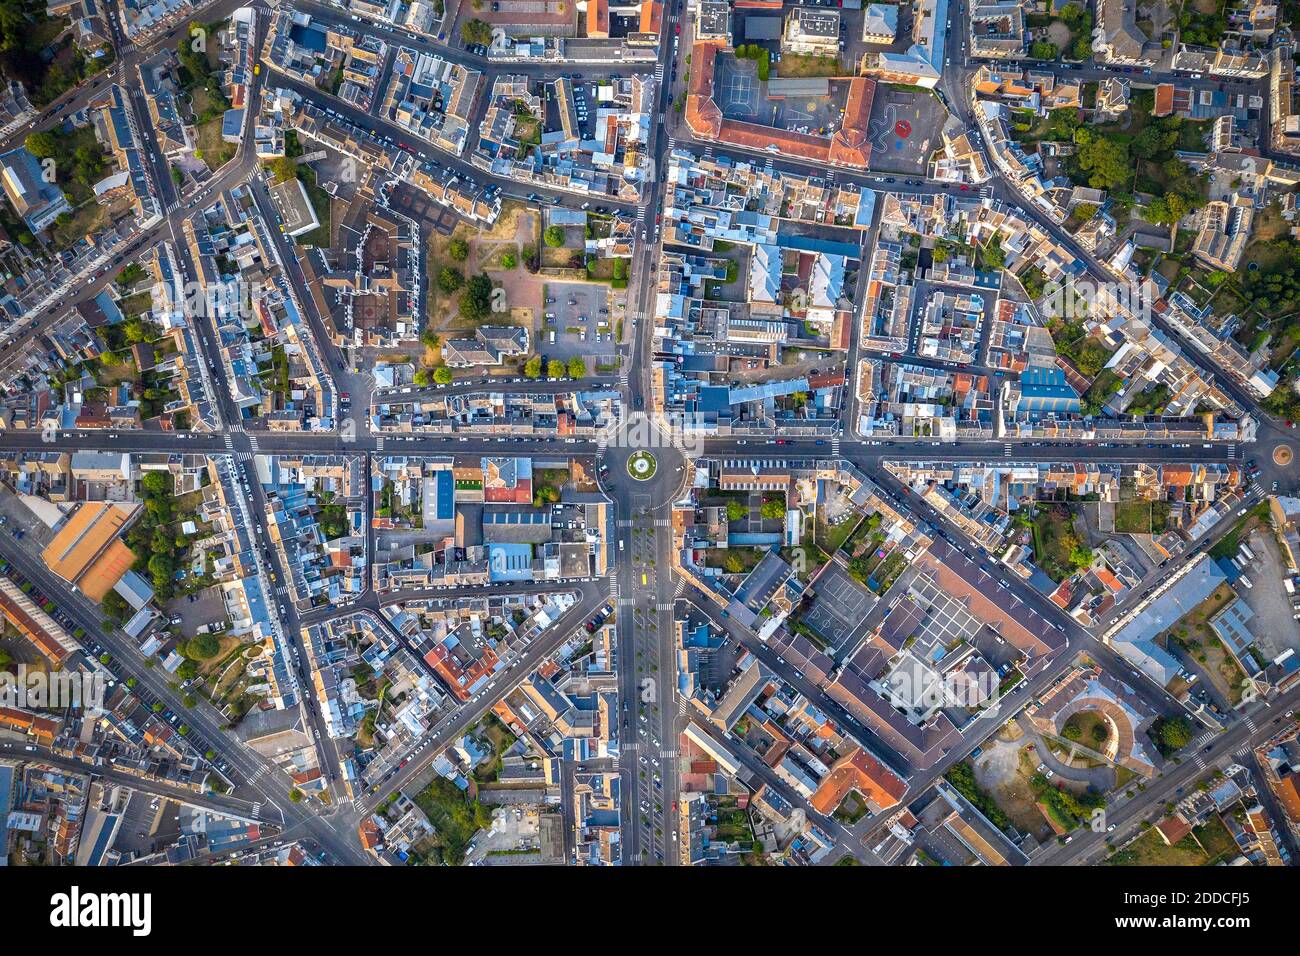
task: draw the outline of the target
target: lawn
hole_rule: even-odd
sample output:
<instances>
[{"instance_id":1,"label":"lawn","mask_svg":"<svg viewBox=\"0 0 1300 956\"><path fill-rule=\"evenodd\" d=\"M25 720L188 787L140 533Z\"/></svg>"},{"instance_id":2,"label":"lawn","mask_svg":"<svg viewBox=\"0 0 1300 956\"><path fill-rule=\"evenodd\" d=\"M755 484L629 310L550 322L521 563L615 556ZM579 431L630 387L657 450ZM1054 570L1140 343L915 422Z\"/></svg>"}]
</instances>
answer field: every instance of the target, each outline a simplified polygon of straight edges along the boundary
<instances>
[{"instance_id":1,"label":"lawn","mask_svg":"<svg viewBox=\"0 0 1300 956\"><path fill-rule=\"evenodd\" d=\"M747 573L755 567L763 557L764 552L758 549L749 547L734 547L732 548L710 548L705 553L705 563L707 567L719 568L729 573Z\"/></svg>"},{"instance_id":2,"label":"lawn","mask_svg":"<svg viewBox=\"0 0 1300 956\"><path fill-rule=\"evenodd\" d=\"M1162 533L1167 526L1170 509L1168 502L1135 500L1119 501L1115 507L1115 529L1116 533L1135 534Z\"/></svg>"},{"instance_id":3,"label":"lawn","mask_svg":"<svg viewBox=\"0 0 1300 956\"><path fill-rule=\"evenodd\" d=\"M833 814L836 819L850 826L858 822L868 811L868 805L857 791L851 791L836 809Z\"/></svg>"},{"instance_id":4,"label":"lawn","mask_svg":"<svg viewBox=\"0 0 1300 956\"><path fill-rule=\"evenodd\" d=\"M839 62L839 58L823 55L784 53L779 63L775 64L775 70L778 77L783 78L832 77L843 75L845 71Z\"/></svg>"},{"instance_id":5,"label":"lawn","mask_svg":"<svg viewBox=\"0 0 1300 956\"><path fill-rule=\"evenodd\" d=\"M222 127L223 117L218 115L196 126L196 151L210 170L217 170L235 156L235 145L225 142L222 138Z\"/></svg>"},{"instance_id":6,"label":"lawn","mask_svg":"<svg viewBox=\"0 0 1300 956\"><path fill-rule=\"evenodd\" d=\"M1149 830L1127 847L1111 855L1105 862L1113 866L1170 866L1193 867L1214 865L1235 858L1237 851L1234 841L1221 820L1215 817L1173 846L1168 846L1154 829Z\"/></svg>"},{"instance_id":7,"label":"lawn","mask_svg":"<svg viewBox=\"0 0 1300 956\"><path fill-rule=\"evenodd\" d=\"M827 553L831 554L840 549L849 538L857 526L857 522L851 517L834 525L829 525L819 520L815 526L815 544Z\"/></svg>"}]
</instances>

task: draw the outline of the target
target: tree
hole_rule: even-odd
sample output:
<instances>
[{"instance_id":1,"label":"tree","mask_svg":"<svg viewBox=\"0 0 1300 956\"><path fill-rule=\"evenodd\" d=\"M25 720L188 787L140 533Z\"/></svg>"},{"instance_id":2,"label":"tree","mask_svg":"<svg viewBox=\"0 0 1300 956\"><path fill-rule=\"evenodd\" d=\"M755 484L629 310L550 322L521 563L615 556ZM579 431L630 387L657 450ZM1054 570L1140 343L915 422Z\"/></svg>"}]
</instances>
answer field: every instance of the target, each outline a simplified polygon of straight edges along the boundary
<instances>
[{"instance_id":1,"label":"tree","mask_svg":"<svg viewBox=\"0 0 1300 956\"><path fill-rule=\"evenodd\" d=\"M127 619L130 615L130 607L123 597L115 591L110 590L104 596L101 602L101 608L107 617L119 623Z\"/></svg>"},{"instance_id":2,"label":"tree","mask_svg":"<svg viewBox=\"0 0 1300 956\"><path fill-rule=\"evenodd\" d=\"M451 370L445 365L434 370L433 375L433 379L435 383L444 385L448 384L454 379Z\"/></svg>"},{"instance_id":3,"label":"tree","mask_svg":"<svg viewBox=\"0 0 1300 956\"><path fill-rule=\"evenodd\" d=\"M149 471L141 478L141 487L144 494L150 497L170 494L171 486L171 479L169 473L162 471Z\"/></svg>"},{"instance_id":4,"label":"tree","mask_svg":"<svg viewBox=\"0 0 1300 956\"><path fill-rule=\"evenodd\" d=\"M467 260L469 255L469 247L468 243L465 239L457 237L450 240L448 247L448 254L454 261L463 262Z\"/></svg>"},{"instance_id":5,"label":"tree","mask_svg":"<svg viewBox=\"0 0 1300 956\"><path fill-rule=\"evenodd\" d=\"M426 368L420 368L414 373L413 382L416 386L426 387L432 383L432 374L430 370Z\"/></svg>"},{"instance_id":6,"label":"tree","mask_svg":"<svg viewBox=\"0 0 1300 956\"><path fill-rule=\"evenodd\" d=\"M1160 738L1165 747L1171 751L1180 749L1188 745L1191 741L1191 728L1185 717L1178 716L1163 721L1160 731Z\"/></svg>"},{"instance_id":7,"label":"tree","mask_svg":"<svg viewBox=\"0 0 1300 956\"><path fill-rule=\"evenodd\" d=\"M33 132L26 137L24 144L29 152L39 160L56 156L59 149L59 140L52 132Z\"/></svg>"},{"instance_id":8,"label":"tree","mask_svg":"<svg viewBox=\"0 0 1300 956\"><path fill-rule=\"evenodd\" d=\"M508 250L501 254L501 268L507 270L513 270L517 267L518 261L517 255L514 251Z\"/></svg>"},{"instance_id":9,"label":"tree","mask_svg":"<svg viewBox=\"0 0 1300 956\"><path fill-rule=\"evenodd\" d=\"M733 499L728 501L726 508L726 514L729 522L737 522L744 519L749 514L749 509L743 502Z\"/></svg>"},{"instance_id":10,"label":"tree","mask_svg":"<svg viewBox=\"0 0 1300 956\"><path fill-rule=\"evenodd\" d=\"M564 231L560 226L552 225L545 230L543 237L545 243L548 247L557 248L564 246Z\"/></svg>"},{"instance_id":11,"label":"tree","mask_svg":"<svg viewBox=\"0 0 1300 956\"><path fill-rule=\"evenodd\" d=\"M1178 222L1192 210L1186 200L1177 193L1171 192L1161 196L1157 196L1148 204L1143 214L1145 219L1153 224L1166 225L1172 225Z\"/></svg>"},{"instance_id":12,"label":"tree","mask_svg":"<svg viewBox=\"0 0 1300 956\"><path fill-rule=\"evenodd\" d=\"M482 274L478 274L469 278L459 301L459 310L461 317L477 323L489 317L492 311L492 300L493 286L490 278Z\"/></svg>"},{"instance_id":13,"label":"tree","mask_svg":"<svg viewBox=\"0 0 1300 956\"><path fill-rule=\"evenodd\" d=\"M1109 190L1127 181L1132 172L1127 148L1124 144L1093 134L1085 128L1080 128L1075 135L1079 144L1076 158L1080 170L1089 173L1088 184L1094 188Z\"/></svg>"},{"instance_id":14,"label":"tree","mask_svg":"<svg viewBox=\"0 0 1300 956\"><path fill-rule=\"evenodd\" d=\"M578 379L583 378L586 374L586 365L583 359L576 356L569 359L567 366L567 370L569 378Z\"/></svg>"},{"instance_id":15,"label":"tree","mask_svg":"<svg viewBox=\"0 0 1300 956\"><path fill-rule=\"evenodd\" d=\"M297 174L297 165L291 157L278 157L269 161L266 165L275 178L276 183L283 183L295 178Z\"/></svg>"},{"instance_id":16,"label":"tree","mask_svg":"<svg viewBox=\"0 0 1300 956\"><path fill-rule=\"evenodd\" d=\"M547 364L547 378L563 378L565 371L565 364L556 359L550 359Z\"/></svg>"},{"instance_id":17,"label":"tree","mask_svg":"<svg viewBox=\"0 0 1300 956\"><path fill-rule=\"evenodd\" d=\"M290 801L296 804L301 802L303 798L302 792L296 788L292 788L289 794Z\"/></svg>"},{"instance_id":18,"label":"tree","mask_svg":"<svg viewBox=\"0 0 1300 956\"><path fill-rule=\"evenodd\" d=\"M483 20L475 18L463 23L461 28L462 36L466 43L482 45L489 45L492 41L492 30L490 25Z\"/></svg>"},{"instance_id":19,"label":"tree","mask_svg":"<svg viewBox=\"0 0 1300 956\"><path fill-rule=\"evenodd\" d=\"M1094 555L1091 549L1079 543L1071 549L1071 562L1076 568L1083 569L1091 566L1094 559Z\"/></svg>"},{"instance_id":20,"label":"tree","mask_svg":"<svg viewBox=\"0 0 1300 956\"><path fill-rule=\"evenodd\" d=\"M772 520L784 518L786 509L784 502L778 499L774 499L763 502L760 511L762 518Z\"/></svg>"},{"instance_id":21,"label":"tree","mask_svg":"<svg viewBox=\"0 0 1300 956\"><path fill-rule=\"evenodd\" d=\"M530 378L536 378L540 377L542 372L541 357L537 354L528 359L524 366L523 370L525 375Z\"/></svg>"},{"instance_id":22,"label":"tree","mask_svg":"<svg viewBox=\"0 0 1300 956\"><path fill-rule=\"evenodd\" d=\"M450 266L442 268L438 277L439 290L446 294L452 294L459 290L465 283L465 278L461 270Z\"/></svg>"},{"instance_id":23,"label":"tree","mask_svg":"<svg viewBox=\"0 0 1300 956\"><path fill-rule=\"evenodd\" d=\"M1044 60L1055 60L1059 55L1059 49L1055 44L1045 41L1040 40L1032 43L1030 50L1030 56L1035 59Z\"/></svg>"}]
</instances>

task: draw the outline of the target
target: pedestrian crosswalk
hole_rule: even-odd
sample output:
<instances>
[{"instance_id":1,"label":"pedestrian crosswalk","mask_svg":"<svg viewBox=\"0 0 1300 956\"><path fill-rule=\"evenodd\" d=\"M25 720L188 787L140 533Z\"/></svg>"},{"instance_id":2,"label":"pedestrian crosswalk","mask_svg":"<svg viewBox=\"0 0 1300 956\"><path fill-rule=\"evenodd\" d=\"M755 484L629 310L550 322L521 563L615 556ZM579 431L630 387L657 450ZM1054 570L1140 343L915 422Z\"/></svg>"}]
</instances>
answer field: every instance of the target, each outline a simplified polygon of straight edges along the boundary
<instances>
[{"instance_id":1,"label":"pedestrian crosswalk","mask_svg":"<svg viewBox=\"0 0 1300 956\"><path fill-rule=\"evenodd\" d=\"M1013 453L1012 444L1008 442L1003 443L1005 457L1011 457Z\"/></svg>"},{"instance_id":2,"label":"pedestrian crosswalk","mask_svg":"<svg viewBox=\"0 0 1300 956\"><path fill-rule=\"evenodd\" d=\"M659 62L656 66L654 73L655 79L657 83L662 83L664 76L664 66L662 62Z\"/></svg>"},{"instance_id":3,"label":"pedestrian crosswalk","mask_svg":"<svg viewBox=\"0 0 1300 956\"><path fill-rule=\"evenodd\" d=\"M680 597L685 591L688 583L684 577L679 577L674 592L675 596Z\"/></svg>"},{"instance_id":4,"label":"pedestrian crosswalk","mask_svg":"<svg viewBox=\"0 0 1300 956\"><path fill-rule=\"evenodd\" d=\"M979 194L982 198L990 198L992 195L992 188L988 186L980 187Z\"/></svg>"},{"instance_id":5,"label":"pedestrian crosswalk","mask_svg":"<svg viewBox=\"0 0 1300 956\"><path fill-rule=\"evenodd\" d=\"M382 451L384 447L384 437L379 435L376 439L376 451Z\"/></svg>"},{"instance_id":6,"label":"pedestrian crosswalk","mask_svg":"<svg viewBox=\"0 0 1300 956\"><path fill-rule=\"evenodd\" d=\"M1248 715L1245 718L1245 722L1250 731L1253 733L1257 731L1257 727L1252 717Z\"/></svg>"},{"instance_id":7,"label":"pedestrian crosswalk","mask_svg":"<svg viewBox=\"0 0 1300 956\"><path fill-rule=\"evenodd\" d=\"M1238 451L1238 446L1235 444L1231 444L1228 446L1227 457L1230 459L1236 459Z\"/></svg>"},{"instance_id":8,"label":"pedestrian crosswalk","mask_svg":"<svg viewBox=\"0 0 1300 956\"><path fill-rule=\"evenodd\" d=\"M665 758L670 759L675 758L679 755L677 749L672 749L670 750L661 750L660 753L661 758Z\"/></svg>"},{"instance_id":9,"label":"pedestrian crosswalk","mask_svg":"<svg viewBox=\"0 0 1300 956\"><path fill-rule=\"evenodd\" d=\"M260 818L260 814L262 805L260 802L255 802L253 806L251 814L254 818Z\"/></svg>"},{"instance_id":10,"label":"pedestrian crosswalk","mask_svg":"<svg viewBox=\"0 0 1300 956\"><path fill-rule=\"evenodd\" d=\"M832 439L832 453L834 457L838 458L840 454L841 439L839 435L835 435Z\"/></svg>"},{"instance_id":11,"label":"pedestrian crosswalk","mask_svg":"<svg viewBox=\"0 0 1300 956\"><path fill-rule=\"evenodd\" d=\"M228 431L224 436L224 443L227 451L233 452L234 445L233 444L233 436Z\"/></svg>"},{"instance_id":12,"label":"pedestrian crosswalk","mask_svg":"<svg viewBox=\"0 0 1300 956\"><path fill-rule=\"evenodd\" d=\"M251 449L254 454L257 454L259 451L258 441L256 436L249 434L249 440Z\"/></svg>"}]
</instances>

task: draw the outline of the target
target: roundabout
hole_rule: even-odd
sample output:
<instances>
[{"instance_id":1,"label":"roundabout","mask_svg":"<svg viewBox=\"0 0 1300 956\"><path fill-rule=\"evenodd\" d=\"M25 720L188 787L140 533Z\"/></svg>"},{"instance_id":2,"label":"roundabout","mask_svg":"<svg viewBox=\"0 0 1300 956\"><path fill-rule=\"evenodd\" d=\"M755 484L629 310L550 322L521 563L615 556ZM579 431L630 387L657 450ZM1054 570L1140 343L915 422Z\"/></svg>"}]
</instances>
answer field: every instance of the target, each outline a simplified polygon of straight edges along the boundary
<instances>
[{"instance_id":1,"label":"roundabout","mask_svg":"<svg viewBox=\"0 0 1300 956\"><path fill-rule=\"evenodd\" d=\"M654 455L644 450L638 450L628 457L626 466L628 474L633 478L639 481L649 481L654 475L657 468L657 462Z\"/></svg>"}]
</instances>

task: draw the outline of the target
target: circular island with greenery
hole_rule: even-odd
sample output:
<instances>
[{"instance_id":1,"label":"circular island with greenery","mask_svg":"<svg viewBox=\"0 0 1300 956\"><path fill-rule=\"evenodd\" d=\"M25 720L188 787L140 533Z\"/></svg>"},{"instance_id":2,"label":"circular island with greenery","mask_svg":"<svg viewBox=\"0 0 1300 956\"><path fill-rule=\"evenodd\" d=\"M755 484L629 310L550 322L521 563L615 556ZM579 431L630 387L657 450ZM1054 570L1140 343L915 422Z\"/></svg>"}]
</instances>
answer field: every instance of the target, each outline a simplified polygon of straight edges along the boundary
<instances>
[{"instance_id":1,"label":"circular island with greenery","mask_svg":"<svg viewBox=\"0 0 1300 956\"><path fill-rule=\"evenodd\" d=\"M649 480L655 473L657 466L656 458L648 451L642 450L636 452L630 456L627 462L627 470L630 476L641 481Z\"/></svg>"}]
</instances>

